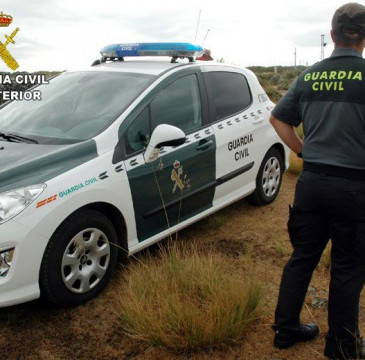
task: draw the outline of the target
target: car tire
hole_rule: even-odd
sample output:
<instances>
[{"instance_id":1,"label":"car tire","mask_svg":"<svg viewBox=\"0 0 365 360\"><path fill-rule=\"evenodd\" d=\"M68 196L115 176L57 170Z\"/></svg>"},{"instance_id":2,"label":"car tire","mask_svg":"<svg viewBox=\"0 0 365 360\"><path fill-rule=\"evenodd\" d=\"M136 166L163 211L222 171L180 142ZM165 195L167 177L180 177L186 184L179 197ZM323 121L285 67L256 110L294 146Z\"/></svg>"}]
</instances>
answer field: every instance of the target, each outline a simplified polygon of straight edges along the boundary
<instances>
[{"instance_id":1,"label":"car tire","mask_svg":"<svg viewBox=\"0 0 365 360\"><path fill-rule=\"evenodd\" d=\"M63 307L77 306L97 296L107 285L111 277L117 261L118 249L117 245L118 241L117 234L112 223L103 213L90 209L82 209L69 216L58 228L47 245L41 264L39 281L42 296L54 303Z\"/></svg>"},{"instance_id":2,"label":"car tire","mask_svg":"<svg viewBox=\"0 0 365 360\"><path fill-rule=\"evenodd\" d=\"M256 189L248 198L249 202L254 205L266 205L274 201L278 194L281 186L282 178L284 170L283 161L282 155L279 150L275 148L271 148L266 154L262 162L256 178Z\"/></svg>"}]
</instances>

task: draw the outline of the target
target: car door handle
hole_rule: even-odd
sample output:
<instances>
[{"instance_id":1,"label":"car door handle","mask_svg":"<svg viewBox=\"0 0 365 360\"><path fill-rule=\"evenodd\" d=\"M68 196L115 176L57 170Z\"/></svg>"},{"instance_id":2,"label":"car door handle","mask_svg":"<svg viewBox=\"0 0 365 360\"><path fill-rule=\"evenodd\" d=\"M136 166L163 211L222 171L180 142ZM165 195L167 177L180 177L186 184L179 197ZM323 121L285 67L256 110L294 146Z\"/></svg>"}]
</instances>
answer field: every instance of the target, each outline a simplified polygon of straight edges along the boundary
<instances>
[{"instance_id":1,"label":"car door handle","mask_svg":"<svg viewBox=\"0 0 365 360\"><path fill-rule=\"evenodd\" d=\"M201 144L195 148L198 150L205 150L210 147L210 145L214 144L213 143L213 140L208 140L210 141L203 140Z\"/></svg>"},{"instance_id":2,"label":"car door handle","mask_svg":"<svg viewBox=\"0 0 365 360\"><path fill-rule=\"evenodd\" d=\"M257 124L260 123L264 121L264 118L263 117L259 117L253 121L253 124Z\"/></svg>"}]
</instances>

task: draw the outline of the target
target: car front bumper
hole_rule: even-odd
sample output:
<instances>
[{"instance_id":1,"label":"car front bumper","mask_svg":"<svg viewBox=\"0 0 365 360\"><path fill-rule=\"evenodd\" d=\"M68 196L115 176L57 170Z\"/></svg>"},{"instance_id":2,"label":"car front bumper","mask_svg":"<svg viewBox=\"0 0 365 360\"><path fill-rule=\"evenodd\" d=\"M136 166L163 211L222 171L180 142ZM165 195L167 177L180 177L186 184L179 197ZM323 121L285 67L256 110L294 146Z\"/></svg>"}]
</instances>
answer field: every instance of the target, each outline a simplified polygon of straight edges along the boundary
<instances>
[{"instance_id":1,"label":"car front bumper","mask_svg":"<svg viewBox=\"0 0 365 360\"><path fill-rule=\"evenodd\" d=\"M0 253L14 248L11 264L5 276L0 276L0 307L4 307L17 304L36 299L40 296L39 281L39 274L40 266L45 247L47 243L48 239L31 229L13 220L0 225Z\"/></svg>"}]
</instances>

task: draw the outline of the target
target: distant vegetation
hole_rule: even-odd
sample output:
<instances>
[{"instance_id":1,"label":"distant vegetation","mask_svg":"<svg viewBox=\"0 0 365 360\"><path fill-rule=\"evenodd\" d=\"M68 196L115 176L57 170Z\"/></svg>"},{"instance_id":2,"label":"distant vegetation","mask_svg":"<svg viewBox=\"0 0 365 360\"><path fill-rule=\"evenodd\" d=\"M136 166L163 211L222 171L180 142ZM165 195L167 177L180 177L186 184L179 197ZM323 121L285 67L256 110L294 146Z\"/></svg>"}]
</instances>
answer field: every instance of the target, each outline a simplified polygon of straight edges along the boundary
<instances>
[{"instance_id":1,"label":"distant vegetation","mask_svg":"<svg viewBox=\"0 0 365 360\"><path fill-rule=\"evenodd\" d=\"M285 67L281 66L273 67L265 67L256 66L248 68L254 72L262 86L271 100L276 104L297 78L307 67L299 66L295 69L292 67ZM298 158L296 154L291 153L289 171L294 174L299 174L303 167L303 163L302 159ZM298 135L302 140L304 137L302 125L295 129Z\"/></svg>"},{"instance_id":2,"label":"distant vegetation","mask_svg":"<svg viewBox=\"0 0 365 360\"><path fill-rule=\"evenodd\" d=\"M249 68L257 76L260 83L263 87L270 98L274 102L278 102L298 76L302 72L307 68L304 66L290 67L278 66L266 67L258 66L254 66Z\"/></svg>"}]
</instances>

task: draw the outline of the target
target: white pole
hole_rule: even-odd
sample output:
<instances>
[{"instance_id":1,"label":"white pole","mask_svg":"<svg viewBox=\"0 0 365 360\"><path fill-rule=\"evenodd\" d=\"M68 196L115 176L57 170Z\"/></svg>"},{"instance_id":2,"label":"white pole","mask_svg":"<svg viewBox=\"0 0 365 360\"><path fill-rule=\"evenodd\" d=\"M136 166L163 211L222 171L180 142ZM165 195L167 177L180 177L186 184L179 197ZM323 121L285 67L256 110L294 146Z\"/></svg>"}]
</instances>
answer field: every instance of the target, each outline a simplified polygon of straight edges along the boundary
<instances>
[{"instance_id":1,"label":"white pole","mask_svg":"<svg viewBox=\"0 0 365 360\"><path fill-rule=\"evenodd\" d=\"M194 43L196 43L197 35L199 27L201 12L201 10L199 10L199 15L197 24L195 36Z\"/></svg>"}]
</instances>

